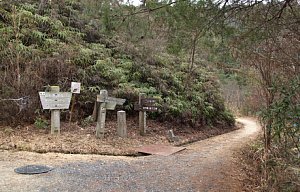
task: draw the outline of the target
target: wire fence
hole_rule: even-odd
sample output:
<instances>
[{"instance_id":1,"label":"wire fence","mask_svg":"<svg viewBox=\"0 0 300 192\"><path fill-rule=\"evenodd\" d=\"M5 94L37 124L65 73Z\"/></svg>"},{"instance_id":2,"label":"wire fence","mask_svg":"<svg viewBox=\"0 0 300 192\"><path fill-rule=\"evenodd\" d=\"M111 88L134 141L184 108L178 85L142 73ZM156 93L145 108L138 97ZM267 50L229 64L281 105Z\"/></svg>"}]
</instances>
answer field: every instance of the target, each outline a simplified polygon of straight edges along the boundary
<instances>
[{"instance_id":1,"label":"wire fence","mask_svg":"<svg viewBox=\"0 0 300 192\"><path fill-rule=\"evenodd\" d=\"M17 99L11 99L13 98L7 99L0 99L0 102L13 102L19 107L19 111L18 114L19 114L25 109L29 106L30 102L30 98L29 96L25 96Z\"/></svg>"}]
</instances>

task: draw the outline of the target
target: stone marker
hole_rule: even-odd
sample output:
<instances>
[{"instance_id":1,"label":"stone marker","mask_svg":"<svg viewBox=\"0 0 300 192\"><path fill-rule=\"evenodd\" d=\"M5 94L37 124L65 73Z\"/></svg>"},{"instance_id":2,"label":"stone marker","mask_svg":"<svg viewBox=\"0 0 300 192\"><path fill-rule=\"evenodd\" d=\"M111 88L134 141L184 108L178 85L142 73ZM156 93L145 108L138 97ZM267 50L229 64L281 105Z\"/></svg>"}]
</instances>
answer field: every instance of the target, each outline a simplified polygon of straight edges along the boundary
<instances>
[{"instance_id":1,"label":"stone marker","mask_svg":"<svg viewBox=\"0 0 300 192\"><path fill-rule=\"evenodd\" d=\"M108 97L108 93L107 90L100 90L100 95L97 95L97 102L100 102L100 107L99 105L97 120L96 133L96 137L99 138L104 138L105 128L106 110L114 110L117 104L118 105L123 105L126 100L124 99L115 98L111 97Z\"/></svg>"},{"instance_id":2,"label":"stone marker","mask_svg":"<svg viewBox=\"0 0 300 192\"><path fill-rule=\"evenodd\" d=\"M124 111L118 111L117 113L117 117L118 125L117 130L118 136L123 137L121 138L126 138L127 136L127 132L126 117L126 112Z\"/></svg>"},{"instance_id":3,"label":"stone marker","mask_svg":"<svg viewBox=\"0 0 300 192\"><path fill-rule=\"evenodd\" d=\"M108 96L108 92L105 90L100 90L100 97L103 101L102 103L101 101L98 111L97 123L96 130L96 137L101 138L105 137L104 136L105 125L106 111L106 103L104 102Z\"/></svg>"},{"instance_id":4,"label":"stone marker","mask_svg":"<svg viewBox=\"0 0 300 192\"><path fill-rule=\"evenodd\" d=\"M167 139L171 142L178 142L179 140L178 136L175 136L173 130L171 129L172 130L168 130L167 133Z\"/></svg>"},{"instance_id":5,"label":"stone marker","mask_svg":"<svg viewBox=\"0 0 300 192\"><path fill-rule=\"evenodd\" d=\"M144 136L146 133L147 126L146 125L146 111L144 111L140 110L139 113L139 123L140 135ZM146 94L144 93L140 93L139 96L139 104L141 107L142 103L142 99L144 99Z\"/></svg>"}]
</instances>

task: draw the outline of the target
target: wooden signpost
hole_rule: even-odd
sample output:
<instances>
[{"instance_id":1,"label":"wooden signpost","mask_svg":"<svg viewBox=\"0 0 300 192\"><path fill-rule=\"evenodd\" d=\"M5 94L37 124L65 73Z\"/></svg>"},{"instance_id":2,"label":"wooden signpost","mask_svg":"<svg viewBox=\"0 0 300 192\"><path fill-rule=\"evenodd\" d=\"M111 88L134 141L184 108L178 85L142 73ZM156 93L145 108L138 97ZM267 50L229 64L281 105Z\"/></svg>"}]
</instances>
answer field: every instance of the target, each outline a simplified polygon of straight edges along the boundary
<instances>
[{"instance_id":1,"label":"wooden signpost","mask_svg":"<svg viewBox=\"0 0 300 192\"><path fill-rule=\"evenodd\" d=\"M59 92L60 90L59 86L51 86L51 91L49 92L39 92L39 94L43 109L50 109L51 111L51 134L58 133L59 135L60 131L60 110L63 109L68 109L70 105L72 94L71 92Z\"/></svg>"},{"instance_id":2,"label":"wooden signpost","mask_svg":"<svg viewBox=\"0 0 300 192\"><path fill-rule=\"evenodd\" d=\"M72 99L71 109L70 111L69 124L71 124L72 118L73 113L75 104L76 102L76 94L79 94L81 89L81 83L77 82L71 82L71 93L74 93L74 95Z\"/></svg>"},{"instance_id":3,"label":"wooden signpost","mask_svg":"<svg viewBox=\"0 0 300 192\"><path fill-rule=\"evenodd\" d=\"M140 133L142 136L146 134L147 127L146 122L146 112L153 112L158 111L158 107L156 106L157 100L158 99L152 98L146 98L146 96L144 93L140 93L139 96L139 102L134 105L134 109L138 111L139 111L139 123Z\"/></svg>"},{"instance_id":4,"label":"wooden signpost","mask_svg":"<svg viewBox=\"0 0 300 192\"><path fill-rule=\"evenodd\" d=\"M122 99L118 98L108 97L108 93L107 90L100 90L100 94L98 95L97 96L97 102L101 103L100 104L98 111L97 121L96 132L96 137L100 138L104 138L105 128L106 110L114 110L117 104L118 105L123 105L126 100L127 99Z\"/></svg>"}]
</instances>

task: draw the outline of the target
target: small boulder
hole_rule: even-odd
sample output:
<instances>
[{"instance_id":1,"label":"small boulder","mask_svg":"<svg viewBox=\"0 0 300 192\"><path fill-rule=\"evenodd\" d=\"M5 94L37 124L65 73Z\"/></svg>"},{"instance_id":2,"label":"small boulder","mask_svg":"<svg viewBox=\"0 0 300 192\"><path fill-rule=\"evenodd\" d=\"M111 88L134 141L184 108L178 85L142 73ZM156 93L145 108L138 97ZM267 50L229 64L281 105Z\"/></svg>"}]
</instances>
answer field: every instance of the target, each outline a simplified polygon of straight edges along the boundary
<instances>
[{"instance_id":1,"label":"small boulder","mask_svg":"<svg viewBox=\"0 0 300 192\"><path fill-rule=\"evenodd\" d=\"M169 141L170 142L178 142L179 141L179 137L174 135L174 133L172 129L170 130L168 130L167 133L167 138Z\"/></svg>"}]
</instances>

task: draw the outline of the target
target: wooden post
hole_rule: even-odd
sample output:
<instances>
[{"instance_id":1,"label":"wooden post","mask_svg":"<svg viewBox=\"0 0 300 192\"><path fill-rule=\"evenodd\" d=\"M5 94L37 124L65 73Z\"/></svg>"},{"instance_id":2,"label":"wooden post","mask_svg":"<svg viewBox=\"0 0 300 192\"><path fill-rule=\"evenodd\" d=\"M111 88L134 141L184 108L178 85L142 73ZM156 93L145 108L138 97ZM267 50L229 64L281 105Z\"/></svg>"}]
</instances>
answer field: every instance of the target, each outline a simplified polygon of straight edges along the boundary
<instances>
[{"instance_id":1,"label":"wooden post","mask_svg":"<svg viewBox=\"0 0 300 192\"><path fill-rule=\"evenodd\" d=\"M103 138L104 136L105 130L105 126L106 110L106 104L105 100L107 99L108 95L108 94L107 90L100 90L100 98L105 102L101 102L99 107L98 114L96 130L96 137L99 138Z\"/></svg>"},{"instance_id":2,"label":"wooden post","mask_svg":"<svg viewBox=\"0 0 300 192\"><path fill-rule=\"evenodd\" d=\"M141 110L139 112L139 123L140 135L144 136L146 133L146 112ZM142 106L142 99L144 99L146 95L144 94L146 93L140 93L139 96L139 105Z\"/></svg>"},{"instance_id":3,"label":"wooden post","mask_svg":"<svg viewBox=\"0 0 300 192\"><path fill-rule=\"evenodd\" d=\"M126 117L126 112L124 111L118 111L117 113L117 117L118 125L117 130L118 136L123 137L121 138L126 138L127 136L127 132Z\"/></svg>"},{"instance_id":4,"label":"wooden post","mask_svg":"<svg viewBox=\"0 0 300 192\"><path fill-rule=\"evenodd\" d=\"M74 108L76 101L76 94L79 94L80 92L81 87L81 83L77 82L71 82L71 91L72 95L73 95L71 108L69 120L69 124L71 124L73 112L74 112Z\"/></svg>"},{"instance_id":5,"label":"wooden post","mask_svg":"<svg viewBox=\"0 0 300 192\"><path fill-rule=\"evenodd\" d=\"M60 134L60 110L58 109L55 109L51 110L51 134L55 134L56 133ZM50 88L50 92L56 93L60 91L60 90L59 86L51 86Z\"/></svg>"},{"instance_id":6,"label":"wooden post","mask_svg":"<svg viewBox=\"0 0 300 192\"><path fill-rule=\"evenodd\" d=\"M70 114L69 121L69 126L71 124L72 118L73 113L76 100L76 94L74 94L74 95L71 102L72 103L71 106Z\"/></svg>"},{"instance_id":7,"label":"wooden post","mask_svg":"<svg viewBox=\"0 0 300 192\"><path fill-rule=\"evenodd\" d=\"M94 106L92 116L94 122L98 121L97 120L97 118L98 110L97 112L98 108L97 105L98 107L97 100L94 104Z\"/></svg>"}]
</instances>

